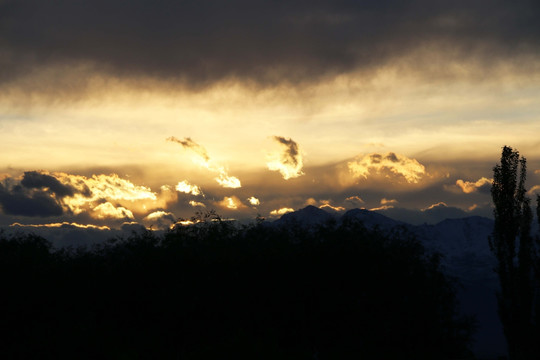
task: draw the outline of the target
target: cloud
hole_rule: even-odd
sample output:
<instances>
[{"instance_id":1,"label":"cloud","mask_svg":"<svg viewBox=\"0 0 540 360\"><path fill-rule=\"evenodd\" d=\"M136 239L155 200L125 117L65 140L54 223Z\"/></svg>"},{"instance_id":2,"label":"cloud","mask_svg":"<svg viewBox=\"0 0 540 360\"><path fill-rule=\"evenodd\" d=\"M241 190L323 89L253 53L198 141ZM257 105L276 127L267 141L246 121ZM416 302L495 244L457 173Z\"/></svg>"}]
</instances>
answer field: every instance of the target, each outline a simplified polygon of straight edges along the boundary
<instances>
[{"instance_id":1,"label":"cloud","mask_svg":"<svg viewBox=\"0 0 540 360\"><path fill-rule=\"evenodd\" d=\"M459 178L456 182L456 186L458 186L463 192L467 194L475 192L488 193L490 192L491 186L493 179L490 179L483 177L475 182L464 181Z\"/></svg>"},{"instance_id":2,"label":"cloud","mask_svg":"<svg viewBox=\"0 0 540 360\"><path fill-rule=\"evenodd\" d=\"M64 212L63 201L65 197L74 196L77 190L69 186L62 184L55 178L46 174L31 171L24 173L21 180L14 179L10 177L5 177L0 183L0 204L4 213L10 215L47 217L54 216L61 216Z\"/></svg>"},{"instance_id":3,"label":"cloud","mask_svg":"<svg viewBox=\"0 0 540 360\"><path fill-rule=\"evenodd\" d=\"M75 188L80 192L71 197L64 199L64 203L72 213L79 214L98 203L104 200L119 203L125 202L131 205L135 202L141 202L142 204L155 205L158 200L157 194L148 187L133 184L131 181L121 178L116 174L111 174L107 175L103 174L94 175L87 177L80 175L74 175L63 173L52 173L62 184L69 184ZM166 193L168 188L162 188L162 192L169 197Z\"/></svg>"},{"instance_id":4,"label":"cloud","mask_svg":"<svg viewBox=\"0 0 540 360\"><path fill-rule=\"evenodd\" d=\"M327 200L322 200L321 203L323 204L318 207L322 209L332 210L338 212L340 212L346 210L344 207L338 206L334 206L329 203L331 202Z\"/></svg>"},{"instance_id":5,"label":"cloud","mask_svg":"<svg viewBox=\"0 0 540 360\"><path fill-rule=\"evenodd\" d=\"M81 224L70 222L53 223L41 224L21 224L16 222L10 225L10 227L33 228L70 228L87 229L108 230L112 230L107 226L101 226L90 224Z\"/></svg>"},{"instance_id":6,"label":"cloud","mask_svg":"<svg viewBox=\"0 0 540 360\"><path fill-rule=\"evenodd\" d=\"M395 199L389 199L383 198L380 200L380 204L382 205L395 204L399 202Z\"/></svg>"},{"instance_id":7,"label":"cloud","mask_svg":"<svg viewBox=\"0 0 540 360\"><path fill-rule=\"evenodd\" d=\"M106 175L102 174L89 177L58 172L49 173L44 171L28 171L23 174L21 178L6 177L0 183L0 204L4 213L10 215L34 216L43 217L67 215L77 215L86 213L99 219L126 218L133 219L133 209L129 210L126 206L142 211L146 209L163 206L177 198L167 186L162 186L158 195L148 187L136 185L130 181L122 178L115 174ZM90 211L95 208L99 210Z\"/></svg>"},{"instance_id":8,"label":"cloud","mask_svg":"<svg viewBox=\"0 0 540 360\"><path fill-rule=\"evenodd\" d=\"M253 197L251 197L247 199L249 203L253 206L256 206L260 205L260 200L252 196Z\"/></svg>"},{"instance_id":9,"label":"cloud","mask_svg":"<svg viewBox=\"0 0 540 360\"><path fill-rule=\"evenodd\" d=\"M363 199L362 199L358 196L350 196L345 199L345 201L351 203L356 206L360 205L365 203Z\"/></svg>"},{"instance_id":10,"label":"cloud","mask_svg":"<svg viewBox=\"0 0 540 360\"><path fill-rule=\"evenodd\" d=\"M24 192L20 187L16 187L10 190L7 190L0 184L0 204L4 213L10 215L35 216L43 217L58 216L62 215L64 212L61 203L53 196L44 192L35 192L31 194Z\"/></svg>"},{"instance_id":11,"label":"cloud","mask_svg":"<svg viewBox=\"0 0 540 360\"><path fill-rule=\"evenodd\" d=\"M382 2L366 1L340 2L290 0L285 7L280 2L234 0L230 2L211 0L204 4L169 0L157 2L150 8L145 0L133 0L127 3L117 0L96 0L90 8L83 2L64 0L49 2L38 0L0 1L3 29L0 83L24 82L26 74L51 69L81 68L120 78L157 78L200 87L226 79L238 79L263 85L284 82L299 83L319 80L332 75L381 67L409 54L423 50L431 53L408 66L422 66L433 64L437 68L451 68L441 63L479 59L493 65L505 59L538 54L540 31L535 17L540 11L538 3L533 1L459 2L436 0L420 0L412 3L393 0ZM71 83L54 73L50 77L68 90ZM79 83L85 83L86 77L80 76Z\"/></svg>"},{"instance_id":12,"label":"cloud","mask_svg":"<svg viewBox=\"0 0 540 360\"><path fill-rule=\"evenodd\" d=\"M369 209L371 211L380 211L385 210L392 209L395 207L392 205L382 205L382 206Z\"/></svg>"},{"instance_id":13,"label":"cloud","mask_svg":"<svg viewBox=\"0 0 540 360\"><path fill-rule=\"evenodd\" d=\"M191 200L190 202L189 200L189 205L191 205L193 207L206 207L206 205L204 203Z\"/></svg>"},{"instance_id":14,"label":"cloud","mask_svg":"<svg viewBox=\"0 0 540 360\"><path fill-rule=\"evenodd\" d=\"M540 185L536 185L532 187L527 193L527 194L531 195L535 194L539 194L540 196Z\"/></svg>"},{"instance_id":15,"label":"cloud","mask_svg":"<svg viewBox=\"0 0 540 360\"><path fill-rule=\"evenodd\" d=\"M429 211L431 210L443 208L447 208L449 206L444 202L440 202L433 204L426 207L420 210L423 211Z\"/></svg>"},{"instance_id":16,"label":"cloud","mask_svg":"<svg viewBox=\"0 0 540 360\"><path fill-rule=\"evenodd\" d=\"M205 196L204 195L201 189L197 185L193 185L188 182L184 180L178 183L175 188L177 191L196 196L201 195Z\"/></svg>"},{"instance_id":17,"label":"cloud","mask_svg":"<svg viewBox=\"0 0 540 360\"><path fill-rule=\"evenodd\" d=\"M311 197L309 198L305 201L304 205L311 205L316 206L317 204L317 200Z\"/></svg>"},{"instance_id":18,"label":"cloud","mask_svg":"<svg viewBox=\"0 0 540 360\"><path fill-rule=\"evenodd\" d=\"M175 142L181 144L184 148L192 150L194 152L200 156L205 162L209 162L210 158L207 153L205 148L200 145L196 143L189 137L187 137L182 140L176 138L176 137L172 136L168 138L165 140Z\"/></svg>"},{"instance_id":19,"label":"cloud","mask_svg":"<svg viewBox=\"0 0 540 360\"><path fill-rule=\"evenodd\" d=\"M216 182L223 187L228 188L239 188L241 187L241 183L239 179L233 176L231 176L227 175L224 169L220 167L219 172L220 172L219 176L215 178Z\"/></svg>"},{"instance_id":20,"label":"cloud","mask_svg":"<svg viewBox=\"0 0 540 360\"><path fill-rule=\"evenodd\" d=\"M224 197L221 201L217 202L217 205L223 208L229 209L232 210L236 210L241 209L247 207L240 200L239 198L233 195L233 196L228 197Z\"/></svg>"},{"instance_id":21,"label":"cloud","mask_svg":"<svg viewBox=\"0 0 540 360\"><path fill-rule=\"evenodd\" d=\"M71 186L62 184L58 179L52 176L45 173L40 173L36 171L29 171L24 173L23 179L21 181L21 185L29 189L49 189L53 193L60 197L73 196L77 191ZM81 193L88 194L88 190L86 187Z\"/></svg>"},{"instance_id":22,"label":"cloud","mask_svg":"<svg viewBox=\"0 0 540 360\"><path fill-rule=\"evenodd\" d=\"M102 219L127 219L134 220L134 215L130 210L120 206L116 207L109 202L105 202L93 208L93 212L97 212L97 218Z\"/></svg>"},{"instance_id":23,"label":"cloud","mask_svg":"<svg viewBox=\"0 0 540 360\"><path fill-rule=\"evenodd\" d=\"M207 153L206 149L200 145L194 142L191 138L187 137L182 140L177 139L173 135L165 140L169 141L174 142L181 144L184 148L189 149L194 152L196 156L193 160L194 162L210 171L219 174L215 179L217 183L223 187L228 188L241 188L241 183L239 179L233 176L229 176L227 171L224 166L218 165L213 163Z\"/></svg>"},{"instance_id":24,"label":"cloud","mask_svg":"<svg viewBox=\"0 0 540 360\"><path fill-rule=\"evenodd\" d=\"M348 162L348 168L353 177L366 179L370 176L375 175L381 175L387 178L402 178L408 183L418 183L426 173L424 165L420 164L416 159L412 159L405 156L390 152L385 155L374 153L356 158L355 160Z\"/></svg>"},{"instance_id":25,"label":"cloud","mask_svg":"<svg viewBox=\"0 0 540 360\"><path fill-rule=\"evenodd\" d=\"M270 159L267 163L268 169L272 171L279 171L285 180L298 177L304 174L302 170L303 166L303 158L300 152L298 144L290 138L288 139L278 136L274 136L273 139L283 145L285 149L281 154L276 154L270 155Z\"/></svg>"},{"instance_id":26,"label":"cloud","mask_svg":"<svg viewBox=\"0 0 540 360\"><path fill-rule=\"evenodd\" d=\"M177 219L173 213L160 210L153 212L146 216L143 220L148 226L155 227L161 229L168 229L171 225L175 223Z\"/></svg>"},{"instance_id":27,"label":"cloud","mask_svg":"<svg viewBox=\"0 0 540 360\"><path fill-rule=\"evenodd\" d=\"M277 210L272 210L270 213L271 216L278 216L283 215L290 212L294 212L294 209L285 207L284 208L276 209Z\"/></svg>"}]
</instances>

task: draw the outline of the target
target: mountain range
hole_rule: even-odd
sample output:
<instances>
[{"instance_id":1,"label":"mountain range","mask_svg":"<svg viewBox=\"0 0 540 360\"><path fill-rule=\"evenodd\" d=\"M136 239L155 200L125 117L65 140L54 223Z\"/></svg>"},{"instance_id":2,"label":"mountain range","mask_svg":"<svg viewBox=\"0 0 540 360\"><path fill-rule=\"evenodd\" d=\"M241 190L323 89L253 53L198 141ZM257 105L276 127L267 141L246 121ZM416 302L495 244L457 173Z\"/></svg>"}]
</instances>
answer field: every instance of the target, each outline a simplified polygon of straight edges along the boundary
<instances>
[{"instance_id":1,"label":"mountain range","mask_svg":"<svg viewBox=\"0 0 540 360\"><path fill-rule=\"evenodd\" d=\"M360 220L367 229L377 229L388 232L398 227L406 231L418 239L429 253L437 252L442 255L441 262L442 270L448 275L457 279L457 294L460 305L460 309L463 314L475 316L476 322L476 333L474 338L473 350L478 359L495 359L506 354L506 345L501 324L498 317L497 310L496 292L498 288L498 279L494 271L496 260L489 247L488 237L492 234L494 223L492 219L476 216L454 219L447 219L435 224L412 225L392 219L376 212L363 209L353 209L342 214L337 212L329 212L313 206L309 206L302 209L288 213L267 225L287 228L298 226L306 229L327 224L338 224L351 219Z\"/></svg>"}]
</instances>

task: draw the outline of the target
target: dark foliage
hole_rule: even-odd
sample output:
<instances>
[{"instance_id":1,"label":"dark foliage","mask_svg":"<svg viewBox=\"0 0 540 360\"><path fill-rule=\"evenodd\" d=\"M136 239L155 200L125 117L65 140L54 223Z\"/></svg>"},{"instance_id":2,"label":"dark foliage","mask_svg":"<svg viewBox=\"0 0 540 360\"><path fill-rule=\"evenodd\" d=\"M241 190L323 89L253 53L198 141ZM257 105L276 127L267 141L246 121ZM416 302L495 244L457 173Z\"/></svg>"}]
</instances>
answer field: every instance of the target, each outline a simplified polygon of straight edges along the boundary
<instances>
[{"instance_id":1,"label":"dark foliage","mask_svg":"<svg viewBox=\"0 0 540 360\"><path fill-rule=\"evenodd\" d=\"M504 145L501 156L501 163L494 167L494 179L491 192L495 207L494 212L495 224L493 234L490 239L490 246L498 261L496 269L500 282L500 291L497 295L499 308L499 314L508 345L509 358L513 360L530 359L538 359L540 355L539 334L538 323L534 319L540 308L538 301L538 282L540 278L535 270L535 264L538 260L537 251L531 229L533 214L530 204L530 200L526 195L525 183L526 177L526 158L520 157L519 152Z\"/></svg>"},{"instance_id":2,"label":"dark foliage","mask_svg":"<svg viewBox=\"0 0 540 360\"><path fill-rule=\"evenodd\" d=\"M261 223L239 229L211 214L205 221L192 226L177 227L158 239L151 231L112 241L91 251L65 250L52 252L46 240L35 236L7 238L0 235L0 259L2 291L0 312L2 332L9 335L1 339L3 358L77 358L182 359L229 358L274 359L278 358L313 359L367 358L372 359L451 359L466 355L472 326L469 320L457 317L453 283L440 273L438 256L427 256L418 242L405 233L385 234L367 230L359 223L335 224L308 230L286 228L276 229Z\"/></svg>"}]
</instances>

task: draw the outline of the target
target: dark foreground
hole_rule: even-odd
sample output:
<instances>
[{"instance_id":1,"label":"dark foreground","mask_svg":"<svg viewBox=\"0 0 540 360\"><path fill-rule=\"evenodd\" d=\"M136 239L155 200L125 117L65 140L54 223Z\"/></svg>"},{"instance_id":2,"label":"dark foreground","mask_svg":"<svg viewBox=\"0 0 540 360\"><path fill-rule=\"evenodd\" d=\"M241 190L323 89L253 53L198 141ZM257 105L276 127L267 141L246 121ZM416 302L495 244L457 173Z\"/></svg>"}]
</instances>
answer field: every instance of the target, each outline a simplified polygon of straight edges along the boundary
<instances>
[{"instance_id":1,"label":"dark foreground","mask_svg":"<svg viewBox=\"0 0 540 360\"><path fill-rule=\"evenodd\" d=\"M201 359L205 358L300 359L451 359L468 358L472 324L456 313L455 284L440 272L437 256L427 256L419 242L404 233L386 234L366 230L358 221L306 230L290 227L277 229L259 225L239 229L226 222L208 221L194 226L177 228L158 238L150 232L139 233L87 251L66 250L52 251L46 240L36 236L0 237L0 279L2 287L0 305L2 358L40 358Z\"/></svg>"}]
</instances>

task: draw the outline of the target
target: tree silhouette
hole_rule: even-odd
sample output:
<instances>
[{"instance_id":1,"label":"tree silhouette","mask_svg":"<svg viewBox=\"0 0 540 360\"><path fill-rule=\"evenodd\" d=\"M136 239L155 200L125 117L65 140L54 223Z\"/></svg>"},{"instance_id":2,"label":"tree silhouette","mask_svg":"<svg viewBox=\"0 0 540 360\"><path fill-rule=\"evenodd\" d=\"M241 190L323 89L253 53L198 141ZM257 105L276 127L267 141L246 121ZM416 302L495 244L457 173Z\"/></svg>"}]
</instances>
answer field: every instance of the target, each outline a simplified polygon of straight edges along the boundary
<instances>
[{"instance_id":1,"label":"tree silhouette","mask_svg":"<svg viewBox=\"0 0 540 360\"><path fill-rule=\"evenodd\" d=\"M502 151L501 162L494 167L494 179L491 191L492 198L495 206L494 212L495 222L493 234L489 241L490 247L498 261L496 271L500 281L500 291L497 295L499 307L499 314L507 341L510 359L514 360L529 359L538 359L535 329L533 318L536 309L540 310L535 303L535 282L533 268L535 249L530 232L533 215L530 204L530 199L526 197L525 181L526 177L526 159L519 156L519 152L505 145Z\"/></svg>"},{"instance_id":2,"label":"tree silhouette","mask_svg":"<svg viewBox=\"0 0 540 360\"><path fill-rule=\"evenodd\" d=\"M311 229L278 228L261 221L246 227L238 227L213 213L196 215L199 222L189 226L177 226L160 238L151 231L135 233L123 239L116 239L87 251L65 250L53 252L45 240L37 237L6 238L0 233L0 264L3 295L0 299L0 331L10 336L0 338L4 358L139 358L181 359L246 358L342 359L357 358L382 359L454 359L467 355L472 326L468 319L460 317L456 310L455 283L440 271L439 256L426 254L422 245L405 231L390 233L367 229L359 221L333 222Z\"/></svg>"}]
</instances>

